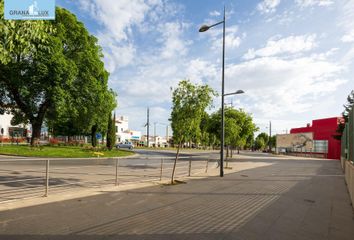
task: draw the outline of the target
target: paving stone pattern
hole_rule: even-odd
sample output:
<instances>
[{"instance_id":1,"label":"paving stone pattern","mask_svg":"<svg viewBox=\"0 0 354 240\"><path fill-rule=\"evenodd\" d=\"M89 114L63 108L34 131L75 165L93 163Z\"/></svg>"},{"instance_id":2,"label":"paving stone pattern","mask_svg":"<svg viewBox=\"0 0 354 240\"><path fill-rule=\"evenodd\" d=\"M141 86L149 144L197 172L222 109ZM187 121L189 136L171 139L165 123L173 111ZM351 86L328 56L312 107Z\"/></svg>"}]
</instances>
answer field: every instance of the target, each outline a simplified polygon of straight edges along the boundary
<instances>
[{"instance_id":1,"label":"paving stone pattern","mask_svg":"<svg viewBox=\"0 0 354 240\"><path fill-rule=\"evenodd\" d=\"M171 186L164 185L120 192L113 192L89 197L0 212L0 239L159 239L163 240L186 239L202 240L207 239L224 240L239 239L277 239L320 240L325 239L354 240L354 226L353 211L345 184L339 161L321 160L246 159L248 160L238 160L250 164L266 161L273 164L226 175L224 178L216 177L189 180L186 184Z\"/></svg>"}]
</instances>

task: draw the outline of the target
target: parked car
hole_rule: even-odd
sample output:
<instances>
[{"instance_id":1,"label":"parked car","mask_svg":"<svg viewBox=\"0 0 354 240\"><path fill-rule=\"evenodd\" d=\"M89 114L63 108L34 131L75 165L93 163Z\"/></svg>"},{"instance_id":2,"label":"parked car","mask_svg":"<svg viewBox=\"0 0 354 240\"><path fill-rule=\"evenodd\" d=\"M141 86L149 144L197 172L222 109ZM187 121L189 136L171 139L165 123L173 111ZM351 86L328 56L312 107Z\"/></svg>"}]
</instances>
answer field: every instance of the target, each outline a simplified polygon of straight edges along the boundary
<instances>
[{"instance_id":1,"label":"parked car","mask_svg":"<svg viewBox=\"0 0 354 240\"><path fill-rule=\"evenodd\" d=\"M132 143L130 142L126 142L124 143L120 143L116 144L116 148L119 149L120 148L124 148L133 149L134 147Z\"/></svg>"}]
</instances>

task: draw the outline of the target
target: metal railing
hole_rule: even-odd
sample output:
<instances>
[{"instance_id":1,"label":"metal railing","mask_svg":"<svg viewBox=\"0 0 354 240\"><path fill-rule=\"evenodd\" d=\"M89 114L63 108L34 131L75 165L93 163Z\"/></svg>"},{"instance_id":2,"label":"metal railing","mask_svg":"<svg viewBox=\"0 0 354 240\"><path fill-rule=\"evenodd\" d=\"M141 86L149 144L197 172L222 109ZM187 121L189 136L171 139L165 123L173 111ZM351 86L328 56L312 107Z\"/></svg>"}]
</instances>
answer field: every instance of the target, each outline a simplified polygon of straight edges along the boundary
<instances>
[{"instance_id":1,"label":"metal railing","mask_svg":"<svg viewBox=\"0 0 354 240\"><path fill-rule=\"evenodd\" d=\"M0 159L0 202L33 197L43 196L47 196L51 193L57 193L95 187L116 186L133 183L152 181L163 181L171 179L172 170L174 161L173 157L140 157L135 158L80 158L70 159L58 158L54 159L32 158ZM177 163L175 177L176 179L184 177L207 173L210 166L209 161L213 162L217 161L208 157L206 160L199 157L181 157Z\"/></svg>"}]
</instances>

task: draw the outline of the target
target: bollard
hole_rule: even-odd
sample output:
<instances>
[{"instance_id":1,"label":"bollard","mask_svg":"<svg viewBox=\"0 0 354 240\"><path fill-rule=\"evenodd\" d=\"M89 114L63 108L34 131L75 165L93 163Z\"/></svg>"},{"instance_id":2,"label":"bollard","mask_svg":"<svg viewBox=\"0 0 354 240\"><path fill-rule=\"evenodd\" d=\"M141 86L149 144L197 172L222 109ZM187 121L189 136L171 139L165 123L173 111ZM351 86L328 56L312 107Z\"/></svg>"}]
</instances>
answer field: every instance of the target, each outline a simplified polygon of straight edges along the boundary
<instances>
[{"instance_id":1,"label":"bollard","mask_svg":"<svg viewBox=\"0 0 354 240\"><path fill-rule=\"evenodd\" d=\"M46 172L45 187L45 192L44 196L47 197L49 192L49 160L46 160Z\"/></svg>"},{"instance_id":2,"label":"bollard","mask_svg":"<svg viewBox=\"0 0 354 240\"><path fill-rule=\"evenodd\" d=\"M118 178L119 163L119 158L117 158L116 160L116 164L115 179L115 186L118 186L119 185Z\"/></svg>"},{"instance_id":3,"label":"bollard","mask_svg":"<svg viewBox=\"0 0 354 240\"><path fill-rule=\"evenodd\" d=\"M163 163L164 161L162 157L161 161L160 170L160 181L162 181L163 167Z\"/></svg>"},{"instance_id":4,"label":"bollard","mask_svg":"<svg viewBox=\"0 0 354 240\"><path fill-rule=\"evenodd\" d=\"M189 165L188 176L191 176L191 160L189 160Z\"/></svg>"},{"instance_id":5,"label":"bollard","mask_svg":"<svg viewBox=\"0 0 354 240\"><path fill-rule=\"evenodd\" d=\"M209 172L208 171L208 165L209 161L207 159L206 161L206 166L205 173Z\"/></svg>"}]
</instances>

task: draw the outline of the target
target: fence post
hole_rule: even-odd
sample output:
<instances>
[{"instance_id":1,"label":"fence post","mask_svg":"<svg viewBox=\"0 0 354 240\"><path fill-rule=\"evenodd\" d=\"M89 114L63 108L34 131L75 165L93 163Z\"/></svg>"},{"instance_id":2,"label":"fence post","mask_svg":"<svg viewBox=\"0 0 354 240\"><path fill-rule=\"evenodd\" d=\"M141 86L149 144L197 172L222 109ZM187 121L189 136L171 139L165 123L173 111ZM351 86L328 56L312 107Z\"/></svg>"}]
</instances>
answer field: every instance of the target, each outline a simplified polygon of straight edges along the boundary
<instances>
[{"instance_id":1,"label":"fence post","mask_svg":"<svg viewBox=\"0 0 354 240\"><path fill-rule=\"evenodd\" d=\"M191 160L189 160L189 165L188 176L191 176Z\"/></svg>"},{"instance_id":2,"label":"fence post","mask_svg":"<svg viewBox=\"0 0 354 240\"><path fill-rule=\"evenodd\" d=\"M118 178L119 163L119 158L116 158L116 163L115 178L115 186L118 186L119 185Z\"/></svg>"},{"instance_id":3,"label":"fence post","mask_svg":"<svg viewBox=\"0 0 354 240\"><path fill-rule=\"evenodd\" d=\"M46 172L45 187L45 192L44 196L47 197L49 192L49 160L46 160Z\"/></svg>"},{"instance_id":4,"label":"fence post","mask_svg":"<svg viewBox=\"0 0 354 240\"><path fill-rule=\"evenodd\" d=\"M208 165L209 161L207 159L206 161L206 166L205 173L209 172L208 171Z\"/></svg>"},{"instance_id":5,"label":"fence post","mask_svg":"<svg viewBox=\"0 0 354 240\"><path fill-rule=\"evenodd\" d=\"M163 168L163 162L164 162L163 158L161 158L160 171L160 182L162 180Z\"/></svg>"}]
</instances>

